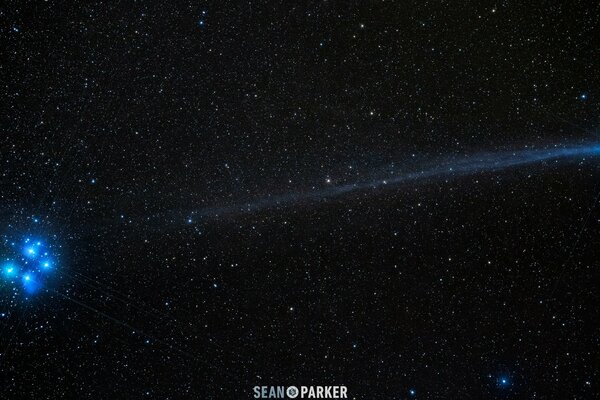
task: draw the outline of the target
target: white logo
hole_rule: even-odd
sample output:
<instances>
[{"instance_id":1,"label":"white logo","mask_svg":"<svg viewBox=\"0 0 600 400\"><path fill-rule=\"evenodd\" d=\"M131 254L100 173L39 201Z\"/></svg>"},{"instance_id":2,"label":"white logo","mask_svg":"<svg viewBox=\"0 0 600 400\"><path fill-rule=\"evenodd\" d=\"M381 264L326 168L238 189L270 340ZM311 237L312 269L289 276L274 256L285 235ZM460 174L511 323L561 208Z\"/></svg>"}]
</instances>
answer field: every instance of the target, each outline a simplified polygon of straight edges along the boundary
<instances>
[{"instance_id":1,"label":"white logo","mask_svg":"<svg viewBox=\"0 0 600 400\"><path fill-rule=\"evenodd\" d=\"M299 393L298 389L294 386L291 386L287 388L286 393L289 398L293 398L292 399L297 397Z\"/></svg>"},{"instance_id":2,"label":"white logo","mask_svg":"<svg viewBox=\"0 0 600 400\"><path fill-rule=\"evenodd\" d=\"M280 385L278 386L254 386L253 389L255 399L310 399L347 399L347 386L286 386Z\"/></svg>"}]
</instances>

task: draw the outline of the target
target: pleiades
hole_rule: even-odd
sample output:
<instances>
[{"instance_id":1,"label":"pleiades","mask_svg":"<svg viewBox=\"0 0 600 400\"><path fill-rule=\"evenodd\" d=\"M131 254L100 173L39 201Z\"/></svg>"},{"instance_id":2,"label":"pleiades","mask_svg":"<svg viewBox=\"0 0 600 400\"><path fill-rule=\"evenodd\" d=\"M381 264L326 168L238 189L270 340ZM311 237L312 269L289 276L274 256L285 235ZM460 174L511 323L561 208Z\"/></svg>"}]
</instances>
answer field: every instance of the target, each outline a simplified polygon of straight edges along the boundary
<instances>
[{"instance_id":1,"label":"pleiades","mask_svg":"<svg viewBox=\"0 0 600 400\"><path fill-rule=\"evenodd\" d=\"M280 386L256 386L253 388L254 394L254 398L259 399L291 399L295 398L310 399L347 399L347 386L308 386L292 387L297 390L290 390L290 387Z\"/></svg>"}]
</instances>

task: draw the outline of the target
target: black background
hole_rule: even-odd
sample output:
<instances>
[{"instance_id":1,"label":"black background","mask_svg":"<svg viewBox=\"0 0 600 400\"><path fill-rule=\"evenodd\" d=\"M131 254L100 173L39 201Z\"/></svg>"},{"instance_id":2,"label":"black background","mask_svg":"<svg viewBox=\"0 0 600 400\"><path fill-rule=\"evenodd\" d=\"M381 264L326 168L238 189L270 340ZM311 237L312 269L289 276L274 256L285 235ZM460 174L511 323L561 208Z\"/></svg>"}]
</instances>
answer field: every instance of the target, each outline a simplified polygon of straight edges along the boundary
<instances>
[{"instance_id":1,"label":"black background","mask_svg":"<svg viewBox=\"0 0 600 400\"><path fill-rule=\"evenodd\" d=\"M600 227L598 158L547 161L516 168L429 180L242 212L205 216L203 210L247 203L279 195L360 182L471 154L598 142L598 8L582 2L333 2L15 2L2 5L1 216L4 241L31 235L45 238L62 251L53 287L27 299L3 282L1 302L1 398L251 399L254 385L347 385L349 395L358 399L404 399L415 389L417 398L594 398L598 393L598 270Z\"/></svg>"}]
</instances>

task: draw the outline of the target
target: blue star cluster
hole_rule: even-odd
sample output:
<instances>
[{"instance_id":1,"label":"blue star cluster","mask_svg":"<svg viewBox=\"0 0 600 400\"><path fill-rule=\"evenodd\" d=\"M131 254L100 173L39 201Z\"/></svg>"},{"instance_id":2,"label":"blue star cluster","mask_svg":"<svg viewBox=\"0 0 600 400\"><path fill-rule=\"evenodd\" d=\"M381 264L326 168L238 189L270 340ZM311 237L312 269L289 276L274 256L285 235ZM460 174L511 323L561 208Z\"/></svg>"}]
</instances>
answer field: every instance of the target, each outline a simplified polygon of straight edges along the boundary
<instances>
[{"instance_id":1,"label":"blue star cluster","mask_svg":"<svg viewBox=\"0 0 600 400\"><path fill-rule=\"evenodd\" d=\"M26 237L19 241L15 241L5 240L5 245L3 250L1 267L3 287L9 287L14 293L23 293L28 296L37 294L46 287L49 280L57 266L57 253L54 246L43 240L31 237Z\"/></svg>"}]
</instances>

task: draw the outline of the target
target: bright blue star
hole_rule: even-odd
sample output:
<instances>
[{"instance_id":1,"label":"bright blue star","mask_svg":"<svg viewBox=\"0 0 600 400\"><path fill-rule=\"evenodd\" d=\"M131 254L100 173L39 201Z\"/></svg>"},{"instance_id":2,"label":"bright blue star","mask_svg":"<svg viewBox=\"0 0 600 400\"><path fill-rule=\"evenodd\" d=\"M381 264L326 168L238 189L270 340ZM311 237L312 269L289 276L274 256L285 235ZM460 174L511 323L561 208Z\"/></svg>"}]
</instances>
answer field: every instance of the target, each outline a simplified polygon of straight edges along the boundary
<instances>
[{"instance_id":1,"label":"bright blue star","mask_svg":"<svg viewBox=\"0 0 600 400\"><path fill-rule=\"evenodd\" d=\"M22 281L24 290L28 294L34 294L40 290L41 288L41 284L37 278L33 273L29 272L28 272L23 275Z\"/></svg>"},{"instance_id":2,"label":"bright blue star","mask_svg":"<svg viewBox=\"0 0 600 400\"><path fill-rule=\"evenodd\" d=\"M42 260L39 265L41 270L44 271L46 271L52 268L52 263L50 260L46 259L44 260Z\"/></svg>"},{"instance_id":3,"label":"bright blue star","mask_svg":"<svg viewBox=\"0 0 600 400\"><path fill-rule=\"evenodd\" d=\"M18 270L16 266L11 262L7 262L2 268L4 276L9 279L11 279L17 276L18 272Z\"/></svg>"},{"instance_id":4,"label":"bright blue star","mask_svg":"<svg viewBox=\"0 0 600 400\"><path fill-rule=\"evenodd\" d=\"M409 395L412 397L416 396L416 390L414 389L409 389Z\"/></svg>"},{"instance_id":5,"label":"bright blue star","mask_svg":"<svg viewBox=\"0 0 600 400\"><path fill-rule=\"evenodd\" d=\"M41 241L36 241L32 240L28 237L25 241L25 246L23 250L24 255L29 258L34 258L41 254L43 252L42 249L42 245Z\"/></svg>"},{"instance_id":6,"label":"bright blue star","mask_svg":"<svg viewBox=\"0 0 600 400\"><path fill-rule=\"evenodd\" d=\"M506 388L510 386L511 384L511 383L510 379L506 376L500 376L497 380L497 386L501 388Z\"/></svg>"}]
</instances>

